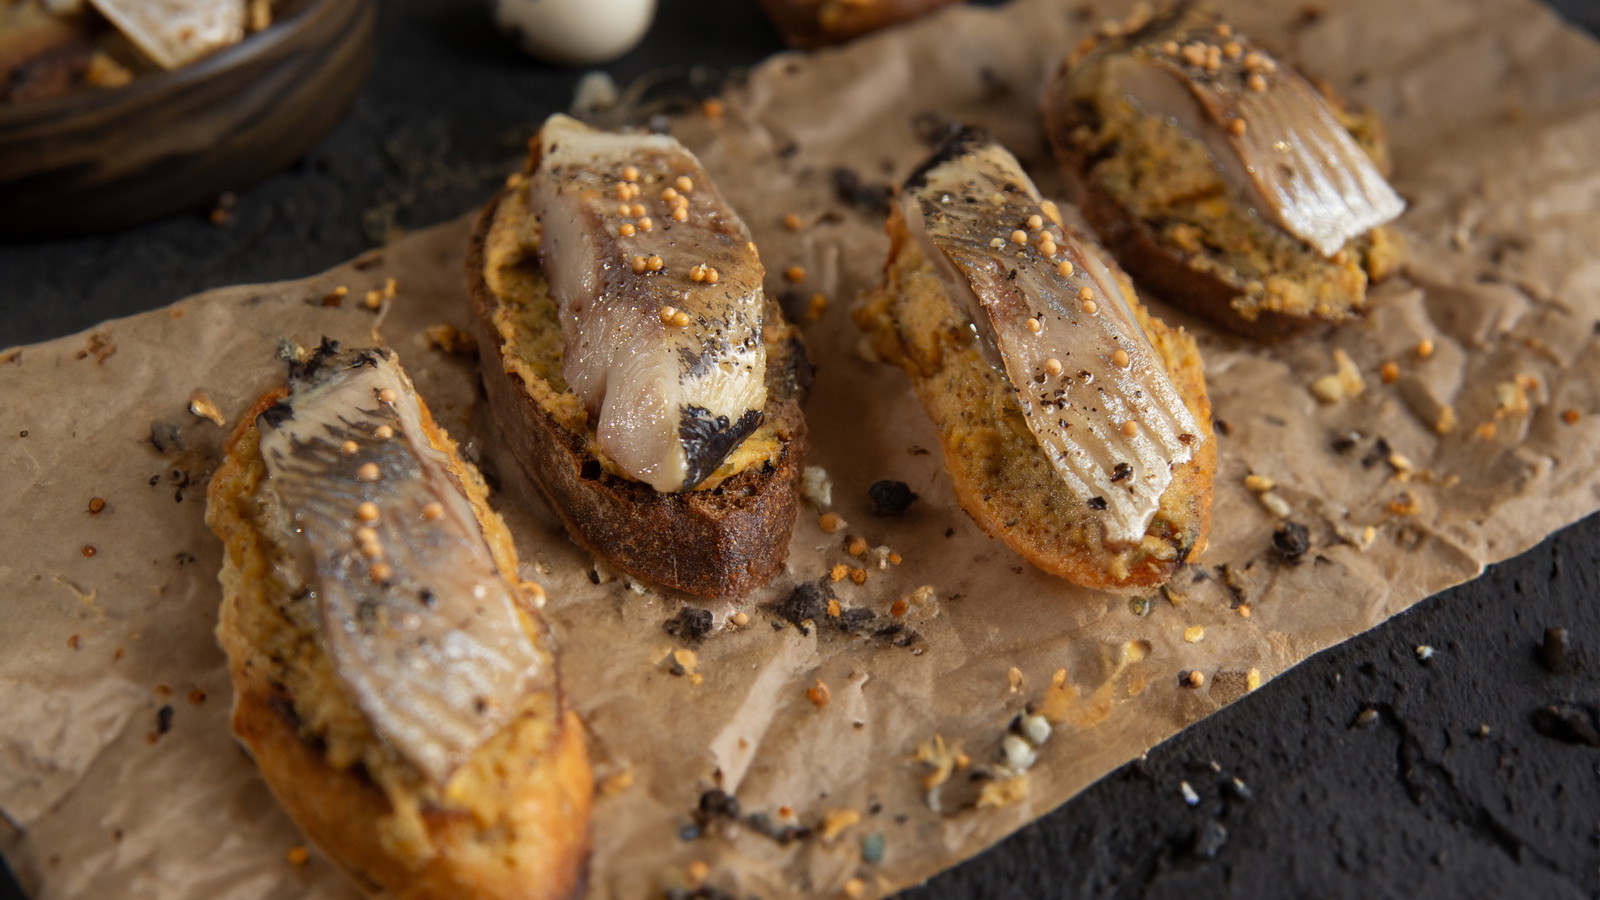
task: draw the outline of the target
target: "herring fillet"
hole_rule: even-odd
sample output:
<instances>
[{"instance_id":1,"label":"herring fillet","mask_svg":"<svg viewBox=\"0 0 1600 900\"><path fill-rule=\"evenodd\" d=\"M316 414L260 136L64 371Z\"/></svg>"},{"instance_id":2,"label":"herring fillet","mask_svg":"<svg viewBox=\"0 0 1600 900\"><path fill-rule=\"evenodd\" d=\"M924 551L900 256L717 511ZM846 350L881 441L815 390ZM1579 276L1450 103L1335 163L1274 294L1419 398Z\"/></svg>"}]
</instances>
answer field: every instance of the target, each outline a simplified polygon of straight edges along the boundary
<instances>
[{"instance_id":1,"label":"herring fillet","mask_svg":"<svg viewBox=\"0 0 1600 900\"><path fill-rule=\"evenodd\" d=\"M1106 75L1118 91L1151 114L1168 119L1205 145L1224 176L1264 215L1326 257L1333 257L1348 241L1399 216L1406 207L1370 157L1340 123L1325 97L1300 74L1235 37L1221 38L1204 17L1192 14L1173 28L1152 28L1151 36L1127 50L1111 52L1103 64Z\"/></svg>"},{"instance_id":2,"label":"herring fillet","mask_svg":"<svg viewBox=\"0 0 1600 900\"><path fill-rule=\"evenodd\" d=\"M555 115L540 129L540 158L528 195L541 228L540 260L560 312L564 346L563 375L594 421L599 449L626 474L663 492L690 490L708 476L760 423L766 399L766 348L762 339L764 271L745 225L716 192L696 158L669 136L600 132L564 115Z\"/></svg>"},{"instance_id":3,"label":"herring fillet","mask_svg":"<svg viewBox=\"0 0 1600 900\"><path fill-rule=\"evenodd\" d=\"M909 229L956 297L966 305L985 357L1006 375L1025 420L1063 483L1092 510L1102 508L1108 544L1129 545L1142 539L1172 478L1172 468L1187 462L1205 438L1170 378L1111 271L1092 247L1079 242L1044 210L1044 201L1013 155L978 132L968 132L953 141L907 184L899 202Z\"/></svg>"},{"instance_id":4,"label":"herring fillet","mask_svg":"<svg viewBox=\"0 0 1600 900\"><path fill-rule=\"evenodd\" d=\"M257 418L267 476L262 489L281 514L268 518L286 526L274 542L287 549L305 583L286 588L307 591L317 604L321 634L337 676L376 732L436 785L445 783L453 771L518 712L520 698L548 677L547 661L523 629L513 588L499 573L469 501L447 465L447 455L428 444L415 391L390 351L370 350L329 354L327 346L291 375L291 395ZM362 503L373 503L376 519L362 518Z\"/></svg>"}]
</instances>

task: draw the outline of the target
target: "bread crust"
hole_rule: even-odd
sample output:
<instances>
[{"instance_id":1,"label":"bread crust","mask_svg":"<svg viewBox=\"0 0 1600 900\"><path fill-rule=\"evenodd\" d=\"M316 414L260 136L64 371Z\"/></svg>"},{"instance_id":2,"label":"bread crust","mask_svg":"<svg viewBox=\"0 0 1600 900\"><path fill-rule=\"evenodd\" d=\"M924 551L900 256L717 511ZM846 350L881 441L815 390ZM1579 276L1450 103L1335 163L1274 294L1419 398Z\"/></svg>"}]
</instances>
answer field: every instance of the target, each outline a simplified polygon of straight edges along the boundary
<instances>
[{"instance_id":1,"label":"bread crust","mask_svg":"<svg viewBox=\"0 0 1600 900\"><path fill-rule=\"evenodd\" d=\"M627 574L705 598L740 598L782 571L797 508L806 432L801 403L810 382L809 362L796 332L789 328L779 344L768 343L768 399L763 415L783 439L774 459L729 477L713 489L668 493L606 471L589 448L587 439L563 426L534 398L524 377L506 358L508 351L493 316L500 303L485 277L488 236L508 187L483 209L470 240L466 261L468 287L475 315L481 372L489 407L502 437L574 539L581 547ZM767 320L782 321L774 303L768 299Z\"/></svg>"},{"instance_id":2,"label":"bread crust","mask_svg":"<svg viewBox=\"0 0 1600 900\"><path fill-rule=\"evenodd\" d=\"M593 783L583 726L574 712L563 710L554 687L531 696L522 714L482 745L463 768L472 768L475 791L486 786L479 773L492 772L488 796L460 804L450 797L392 796L396 779L385 789L362 761L343 765L332 760L327 738L311 732L298 710L317 699L294 694L286 664L271 646L283 633L263 635L261 622L273 620L268 608L281 602L264 576L271 547L252 519L265 469L260 453L256 417L288 393L277 388L248 410L225 445L226 457L208 489L207 522L225 543L224 596L216 636L229 657L234 696L232 726L278 801L305 835L369 893L409 900L562 900L582 894L589 847L588 825ZM423 404L422 419L430 444L449 453L500 568L515 583L515 550L501 521L488 507L483 483L455 454L455 444L439 430ZM384 825L396 820L401 805L415 810L421 833L410 843L398 841Z\"/></svg>"},{"instance_id":3,"label":"bread crust","mask_svg":"<svg viewBox=\"0 0 1600 900\"><path fill-rule=\"evenodd\" d=\"M1057 490L1050 463L1035 438L1015 438L1022 418L1007 381L982 359L970 339L963 305L948 293L942 278L909 233L898 206L887 223L891 245L884 284L858 312L857 322L869 330L878 355L905 368L923 405L938 429L946 466L959 504L986 533L1000 540L1041 570L1087 587L1110 589L1148 588L1165 582L1180 566L1203 551L1209 533L1211 494L1218 456L1201 361L1193 337L1149 317L1135 300L1135 314L1205 438L1188 462L1178 467L1142 543L1129 548L1107 546L1099 519L1081 514L1081 502L1038 503ZM1018 490L1018 472L1034 473L1031 481ZM1134 297L1132 285L1118 272L1125 294Z\"/></svg>"}]
</instances>

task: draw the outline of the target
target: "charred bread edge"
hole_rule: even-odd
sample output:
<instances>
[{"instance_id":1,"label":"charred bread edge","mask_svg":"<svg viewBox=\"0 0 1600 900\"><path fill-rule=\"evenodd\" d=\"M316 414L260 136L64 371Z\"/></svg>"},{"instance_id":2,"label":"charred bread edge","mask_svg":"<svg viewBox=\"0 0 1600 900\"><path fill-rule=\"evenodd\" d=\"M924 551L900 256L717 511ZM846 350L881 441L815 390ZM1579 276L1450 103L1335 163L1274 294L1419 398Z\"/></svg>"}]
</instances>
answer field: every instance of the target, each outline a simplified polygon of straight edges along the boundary
<instances>
[{"instance_id":1,"label":"charred bread edge","mask_svg":"<svg viewBox=\"0 0 1600 900\"><path fill-rule=\"evenodd\" d=\"M437 853L418 868L387 848L374 823L394 810L390 799L359 764L343 770L331 765L315 739L304 737L289 691L251 663L257 652L234 623L241 604L268 603L266 582L245 579L238 562L259 549L263 539L239 509L253 497L234 488L256 484L264 474L255 417L288 393L281 388L268 393L247 411L225 445L226 455L208 490L207 522L224 538L223 599L217 635L229 657L234 696L232 730L249 751L272 792L302 832L369 893L381 889L402 900L444 900L448 898L484 898L488 900L568 900L583 895L590 841L588 824L593 782L583 726L575 712L556 709L547 753L534 765L512 766L529 760L505 759L505 808L541 805L553 814L530 840L518 841L510 867L503 847L488 851L473 840L477 828L470 814L457 810L424 807L421 815ZM501 566L516 559L508 534L488 507L480 480L467 476L461 480ZM422 403L422 420L430 443L459 457Z\"/></svg>"},{"instance_id":2,"label":"charred bread edge","mask_svg":"<svg viewBox=\"0 0 1600 900\"><path fill-rule=\"evenodd\" d=\"M1073 544L1065 534L1050 540L1032 541L1018 529L1004 527L1008 514L990 502L991 493L978 477L959 477L963 461L952 456L941 428L941 444L958 502L984 531L1007 545L1039 569L1085 587L1109 589L1149 588L1165 582L1181 565L1204 550L1209 533L1212 489L1218 455L1200 357L1193 336L1151 318L1138 303L1134 306L1141 325L1151 337L1156 352L1206 439L1188 462L1176 468L1161 507L1166 512L1169 501L1182 496L1187 527L1180 533L1164 537L1152 530L1162 519L1153 520L1150 535L1166 540L1177 551L1174 558L1154 567L1148 561L1123 578L1115 577L1104 564L1104 547L1086 549ZM934 402L924 391L925 379L905 364L905 345L894 316L892 292L900 288L896 267L904 248L917 246L907 233L898 208L888 220L891 244L885 281L875 301L888 316L875 324L881 338L891 338L896 356L911 377L923 406L934 415ZM932 282L943 284L925 258L916 271L928 274ZM1125 292L1135 298L1131 284L1119 273ZM960 309L947 293L940 292L945 303Z\"/></svg>"},{"instance_id":3,"label":"charred bread edge","mask_svg":"<svg viewBox=\"0 0 1600 900\"><path fill-rule=\"evenodd\" d=\"M629 575L707 598L740 598L782 571L797 509L806 428L800 405L809 382L809 366L803 345L792 337L784 355L791 371L777 373L784 390L773 390L774 376L768 375L769 395L764 414L768 422L782 423L790 436L773 462L738 473L711 490L667 493L605 471L580 437L559 425L529 394L520 376L504 364L504 342L492 318L499 302L485 279L486 242L505 189L484 208L471 237L465 267L475 315L482 377L490 408L502 437L574 539L584 549Z\"/></svg>"}]
</instances>

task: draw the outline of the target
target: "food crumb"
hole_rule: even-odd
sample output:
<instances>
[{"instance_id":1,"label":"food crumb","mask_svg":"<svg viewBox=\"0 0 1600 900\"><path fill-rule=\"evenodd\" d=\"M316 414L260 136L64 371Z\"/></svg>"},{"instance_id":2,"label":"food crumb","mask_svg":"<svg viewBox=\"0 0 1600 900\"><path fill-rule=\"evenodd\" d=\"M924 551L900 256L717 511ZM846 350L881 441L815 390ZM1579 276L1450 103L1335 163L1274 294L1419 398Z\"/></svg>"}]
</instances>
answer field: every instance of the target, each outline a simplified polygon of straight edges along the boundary
<instances>
[{"instance_id":1,"label":"food crumb","mask_svg":"<svg viewBox=\"0 0 1600 900\"><path fill-rule=\"evenodd\" d=\"M844 520L836 513L829 512L820 517L818 521L818 525L824 533L831 534L835 533L842 529L846 524Z\"/></svg>"},{"instance_id":2,"label":"food crumb","mask_svg":"<svg viewBox=\"0 0 1600 900\"><path fill-rule=\"evenodd\" d=\"M1201 671L1197 670L1188 670L1181 678L1181 683L1185 686L1191 688L1198 688L1204 685L1205 677Z\"/></svg>"},{"instance_id":3,"label":"food crumb","mask_svg":"<svg viewBox=\"0 0 1600 900\"><path fill-rule=\"evenodd\" d=\"M846 552L853 556L858 557L862 556L868 548L868 544L864 539L853 535L846 538L845 547Z\"/></svg>"},{"instance_id":4,"label":"food crumb","mask_svg":"<svg viewBox=\"0 0 1600 900\"><path fill-rule=\"evenodd\" d=\"M850 900L858 900L866 895L866 886L864 881L857 877L852 877L846 881L842 887L842 894Z\"/></svg>"},{"instance_id":5,"label":"food crumb","mask_svg":"<svg viewBox=\"0 0 1600 900\"><path fill-rule=\"evenodd\" d=\"M203 690L195 689L188 694L188 699L191 704L197 706L203 704L206 699L206 695Z\"/></svg>"},{"instance_id":6,"label":"food crumb","mask_svg":"<svg viewBox=\"0 0 1600 900\"><path fill-rule=\"evenodd\" d=\"M975 804L977 808L1000 808L1018 803L1028 795L1030 783L1027 774L1023 773L1012 777L990 782L984 785Z\"/></svg>"},{"instance_id":7,"label":"food crumb","mask_svg":"<svg viewBox=\"0 0 1600 900\"><path fill-rule=\"evenodd\" d=\"M830 843L837 839L844 831L860 822L861 818L860 812L852 808L828 810L824 815L823 820L819 828L819 837L826 843Z\"/></svg>"},{"instance_id":8,"label":"food crumb","mask_svg":"<svg viewBox=\"0 0 1600 900\"><path fill-rule=\"evenodd\" d=\"M459 356L470 356L476 353L477 347L475 338L452 325L447 323L440 323L424 328L424 337L430 348L442 353Z\"/></svg>"},{"instance_id":9,"label":"food crumb","mask_svg":"<svg viewBox=\"0 0 1600 900\"><path fill-rule=\"evenodd\" d=\"M1424 644L1415 647L1415 655L1419 662L1426 662L1432 659L1435 652L1434 647Z\"/></svg>"},{"instance_id":10,"label":"food crumb","mask_svg":"<svg viewBox=\"0 0 1600 900\"><path fill-rule=\"evenodd\" d=\"M842 610L839 600L835 597L830 597L827 602L826 615L831 618L836 618L840 617Z\"/></svg>"},{"instance_id":11,"label":"food crumb","mask_svg":"<svg viewBox=\"0 0 1600 900\"><path fill-rule=\"evenodd\" d=\"M1561 414L1561 418L1564 423L1568 425L1574 425L1578 423L1580 419L1580 414L1578 410L1571 408L1567 408Z\"/></svg>"},{"instance_id":12,"label":"food crumb","mask_svg":"<svg viewBox=\"0 0 1600 900\"><path fill-rule=\"evenodd\" d=\"M819 466L806 466L802 474L802 495L814 506L820 509L825 509L831 506L831 481L825 469Z\"/></svg>"},{"instance_id":13,"label":"food crumb","mask_svg":"<svg viewBox=\"0 0 1600 900\"><path fill-rule=\"evenodd\" d=\"M1023 681L1023 674L1019 667L1013 666L1008 669L1007 677L1011 692L1016 693L1020 691Z\"/></svg>"},{"instance_id":14,"label":"food crumb","mask_svg":"<svg viewBox=\"0 0 1600 900\"><path fill-rule=\"evenodd\" d=\"M378 290L369 290L364 297L364 306L370 310L376 310L382 305L383 299L382 293Z\"/></svg>"},{"instance_id":15,"label":"food crumb","mask_svg":"<svg viewBox=\"0 0 1600 900\"><path fill-rule=\"evenodd\" d=\"M107 501L100 497L92 497L88 503L87 510L91 515L96 515L104 511L107 505Z\"/></svg>"},{"instance_id":16,"label":"food crumb","mask_svg":"<svg viewBox=\"0 0 1600 900\"><path fill-rule=\"evenodd\" d=\"M78 634L72 634L67 640L67 646L74 651L82 649L82 637Z\"/></svg>"},{"instance_id":17,"label":"food crumb","mask_svg":"<svg viewBox=\"0 0 1600 900\"><path fill-rule=\"evenodd\" d=\"M1245 477L1244 482L1246 489L1257 493L1261 493L1272 490L1276 486L1276 482L1272 478L1265 476L1252 474Z\"/></svg>"},{"instance_id":18,"label":"food crumb","mask_svg":"<svg viewBox=\"0 0 1600 900\"><path fill-rule=\"evenodd\" d=\"M1280 518L1287 518L1292 515L1293 510L1289 503L1272 491L1267 491L1259 494L1258 499L1262 506L1274 515Z\"/></svg>"},{"instance_id":19,"label":"food crumb","mask_svg":"<svg viewBox=\"0 0 1600 900\"><path fill-rule=\"evenodd\" d=\"M791 231L799 231L803 226L803 220L796 214L791 212L784 216L782 222L784 228Z\"/></svg>"},{"instance_id":20,"label":"food crumb","mask_svg":"<svg viewBox=\"0 0 1600 900\"><path fill-rule=\"evenodd\" d=\"M804 281L806 277L806 272L804 268L798 265L791 265L785 270L784 275L785 279L792 283L799 283Z\"/></svg>"},{"instance_id":21,"label":"food crumb","mask_svg":"<svg viewBox=\"0 0 1600 900\"><path fill-rule=\"evenodd\" d=\"M200 388L195 388L190 395L188 405L188 411L198 418L206 419L219 426L226 425L226 420L218 407L205 391Z\"/></svg>"},{"instance_id":22,"label":"food crumb","mask_svg":"<svg viewBox=\"0 0 1600 900\"><path fill-rule=\"evenodd\" d=\"M903 558L900 553L891 551L886 558L888 562L892 565L898 566L903 562Z\"/></svg>"},{"instance_id":23,"label":"food crumb","mask_svg":"<svg viewBox=\"0 0 1600 900\"><path fill-rule=\"evenodd\" d=\"M1243 618L1250 618L1252 614L1252 607L1247 603L1239 605L1235 610L1236 614Z\"/></svg>"},{"instance_id":24,"label":"food crumb","mask_svg":"<svg viewBox=\"0 0 1600 900\"><path fill-rule=\"evenodd\" d=\"M709 119L713 121L720 121L724 116L726 112L726 107L725 102L717 98L708 98L701 103L701 112Z\"/></svg>"},{"instance_id":25,"label":"food crumb","mask_svg":"<svg viewBox=\"0 0 1600 900\"><path fill-rule=\"evenodd\" d=\"M864 584L867 579L868 575L867 571L863 568L855 567L849 569L848 577L853 584L860 585Z\"/></svg>"},{"instance_id":26,"label":"food crumb","mask_svg":"<svg viewBox=\"0 0 1600 900\"><path fill-rule=\"evenodd\" d=\"M323 307L337 307L341 306L344 298L349 292L349 287L342 285L338 285L322 297L320 302Z\"/></svg>"},{"instance_id":27,"label":"food crumb","mask_svg":"<svg viewBox=\"0 0 1600 900\"><path fill-rule=\"evenodd\" d=\"M98 553L97 548L92 545L84 545L81 549L82 555L86 558L92 558Z\"/></svg>"},{"instance_id":28,"label":"food crumb","mask_svg":"<svg viewBox=\"0 0 1600 900\"><path fill-rule=\"evenodd\" d=\"M294 866L303 866L309 861L309 851L305 846L297 845L288 850L286 854L286 858L289 863Z\"/></svg>"},{"instance_id":29,"label":"food crumb","mask_svg":"<svg viewBox=\"0 0 1600 900\"><path fill-rule=\"evenodd\" d=\"M813 686L806 691L807 698L819 709L825 708L831 700L831 690L822 679L816 678Z\"/></svg>"},{"instance_id":30,"label":"food crumb","mask_svg":"<svg viewBox=\"0 0 1600 900\"><path fill-rule=\"evenodd\" d=\"M834 582L842 581L849 574L850 568L842 563L834 565L831 569L829 575L830 580Z\"/></svg>"},{"instance_id":31,"label":"food crumb","mask_svg":"<svg viewBox=\"0 0 1600 900\"><path fill-rule=\"evenodd\" d=\"M891 518L903 516L914 502L918 499L919 495L913 492L905 482L891 479L885 479L872 483L868 492L871 511L875 516Z\"/></svg>"},{"instance_id":32,"label":"food crumb","mask_svg":"<svg viewBox=\"0 0 1600 900\"><path fill-rule=\"evenodd\" d=\"M688 863L686 867L686 874L689 880L693 885L698 886L703 884L709 876L710 872L709 864L702 860L697 859Z\"/></svg>"},{"instance_id":33,"label":"food crumb","mask_svg":"<svg viewBox=\"0 0 1600 900\"><path fill-rule=\"evenodd\" d=\"M1204 638L1205 630L1203 626L1196 625L1186 628L1183 634L1184 641L1188 643L1196 643L1200 641Z\"/></svg>"},{"instance_id":34,"label":"food crumb","mask_svg":"<svg viewBox=\"0 0 1600 900\"><path fill-rule=\"evenodd\" d=\"M1413 516L1421 510L1421 501L1409 491L1404 491L1398 498L1389 502L1388 510L1391 514L1399 516Z\"/></svg>"},{"instance_id":35,"label":"food crumb","mask_svg":"<svg viewBox=\"0 0 1600 900\"><path fill-rule=\"evenodd\" d=\"M1262 683L1262 677L1259 669L1253 667L1247 672L1246 683L1248 691L1253 691L1260 687Z\"/></svg>"},{"instance_id":36,"label":"food crumb","mask_svg":"<svg viewBox=\"0 0 1600 900\"><path fill-rule=\"evenodd\" d=\"M1430 339L1424 338L1416 344L1414 350L1418 358L1425 360L1429 359L1434 354L1435 348L1434 342Z\"/></svg>"},{"instance_id":37,"label":"food crumb","mask_svg":"<svg viewBox=\"0 0 1600 900\"><path fill-rule=\"evenodd\" d=\"M1379 374L1382 381L1387 384L1395 383L1399 376L1399 368L1397 363L1393 361L1385 361L1380 367Z\"/></svg>"},{"instance_id":38,"label":"food crumb","mask_svg":"<svg viewBox=\"0 0 1600 900\"><path fill-rule=\"evenodd\" d=\"M734 613L729 619L736 627L742 627L748 624L749 620L748 614L742 611Z\"/></svg>"},{"instance_id":39,"label":"food crumb","mask_svg":"<svg viewBox=\"0 0 1600 900\"><path fill-rule=\"evenodd\" d=\"M809 299L804 317L808 321L815 321L823 316L829 306L828 295L820 293L813 293Z\"/></svg>"},{"instance_id":40,"label":"food crumb","mask_svg":"<svg viewBox=\"0 0 1600 900\"><path fill-rule=\"evenodd\" d=\"M890 615L895 618L903 618L909 610L909 604L905 598L900 598L892 603L890 609Z\"/></svg>"},{"instance_id":41,"label":"food crumb","mask_svg":"<svg viewBox=\"0 0 1600 900\"><path fill-rule=\"evenodd\" d=\"M1453 406L1446 405L1441 408L1433 426L1436 433L1443 435L1452 432L1458 424L1456 414Z\"/></svg>"}]
</instances>

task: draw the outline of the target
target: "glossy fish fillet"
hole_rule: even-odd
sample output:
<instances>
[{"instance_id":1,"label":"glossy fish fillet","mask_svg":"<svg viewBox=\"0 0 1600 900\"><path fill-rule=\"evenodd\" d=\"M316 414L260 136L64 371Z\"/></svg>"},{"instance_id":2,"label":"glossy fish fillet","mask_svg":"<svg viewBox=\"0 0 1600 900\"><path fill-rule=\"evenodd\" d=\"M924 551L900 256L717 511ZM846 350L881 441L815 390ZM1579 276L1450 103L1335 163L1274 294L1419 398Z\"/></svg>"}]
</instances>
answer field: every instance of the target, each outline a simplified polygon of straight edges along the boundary
<instances>
[{"instance_id":1,"label":"glossy fish fillet","mask_svg":"<svg viewBox=\"0 0 1600 900\"><path fill-rule=\"evenodd\" d=\"M900 200L907 225L956 297L964 299L986 357L1007 376L1028 426L1045 451L1060 479L1092 509L1103 510L1108 543L1130 544L1141 540L1172 478L1172 468L1188 461L1204 438L1146 336L1112 272L1094 250L1063 229L1058 218L1010 153L978 131L967 131L955 139L908 182Z\"/></svg>"},{"instance_id":2,"label":"glossy fish fillet","mask_svg":"<svg viewBox=\"0 0 1600 900\"><path fill-rule=\"evenodd\" d=\"M555 115L540 130L540 159L531 181L530 200L541 229L540 260L560 312L564 343L563 375L595 423L600 450L630 476L666 493L692 489L759 425L765 400L766 351L762 338L764 272L746 226L715 191L695 157L668 136L598 132L567 116Z\"/></svg>"},{"instance_id":3,"label":"glossy fish fillet","mask_svg":"<svg viewBox=\"0 0 1600 900\"><path fill-rule=\"evenodd\" d=\"M515 713L520 697L548 677L545 659L521 626L515 589L500 575L471 506L445 454L428 443L415 390L389 350L340 351L327 342L309 361L291 370L290 396L257 418L268 479L262 489L281 532L272 539L288 551L296 571L279 574L317 598L322 638L338 676L377 733L434 783L443 784L454 769Z\"/></svg>"},{"instance_id":4,"label":"glossy fish fillet","mask_svg":"<svg viewBox=\"0 0 1600 900\"><path fill-rule=\"evenodd\" d=\"M1167 26L1151 26L1128 50L1107 52L1103 71L1119 91L1152 114L1168 118L1205 144L1228 180L1241 190L1250 204L1327 257L1336 254L1347 241L1397 217L1406 207L1373 162L1338 120L1327 100L1304 77L1198 12L1182 12Z\"/></svg>"}]
</instances>

